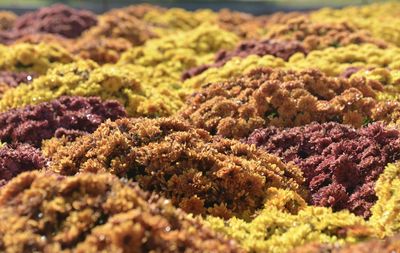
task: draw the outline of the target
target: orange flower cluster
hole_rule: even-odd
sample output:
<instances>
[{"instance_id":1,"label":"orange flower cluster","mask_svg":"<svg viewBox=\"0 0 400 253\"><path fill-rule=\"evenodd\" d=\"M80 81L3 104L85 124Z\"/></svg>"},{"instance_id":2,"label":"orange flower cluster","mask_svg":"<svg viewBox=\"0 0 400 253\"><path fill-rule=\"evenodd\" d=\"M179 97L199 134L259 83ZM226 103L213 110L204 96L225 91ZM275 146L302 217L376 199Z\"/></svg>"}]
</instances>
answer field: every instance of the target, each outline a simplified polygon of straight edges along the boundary
<instances>
[{"instance_id":1,"label":"orange flower cluster","mask_svg":"<svg viewBox=\"0 0 400 253\"><path fill-rule=\"evenodd\" d=\"M257 17L250 14L234 11L227 9L222 9L218 14L218 22L221 27L236 34L241 37L249 39L258 38L265 32L266 21L267 21L265 16Z\"/></svg>"},{"instance_id":2,"label":"orange flower cluster","mask_svg":"<svg viewBox=\"0 0 400 253\"><path fill-rule=\"evenodd\" d=\"M11 29L17 17L14 13L6 11L0 11L0 31L8 30Z\"/></svg>"},{"instance_id":3,"label":"orange flower cluster","mask_svg":"<svg viewBox=\"0 0 400 253\"><path fill-rule=\"evenodd\" d=\"M0 190L0 251L8 252L133 252L175 252L183 250L187 252L243 252L233 240L228 240L201 224L198 219L194 219L171 205L170 201L142 191L134 184L107 174L99 175L85 174L74 177L64 177L49 173L33 172L28 172L20 175Z\"/></svg>"},{"instance_id":4,"label":"orange flower cluster","mask_svg":"<svg viewBox=\"0 0 400 253\"><path fill-rule=\"evenodd\" d=\"M118 9L112 10L102 15L98 19L98 24L94 27L88 30L83 36L87 36L91 39L102 38L100 37L115 38L120 38L124 39L128 41L133 45L139 45L143 44L147 39L158 37L151 31L151 27L149 25L137 18L135 16L136 11L141 11L142 9L139 5L138 10L134 7L132 8L128 8Z\"/></svg>"},{"instance_id":5,"label":"orange flower cluster","mask_svg":"<svg viewBox=\"0 0 400 253\"><path fill-rule=\"evenodd\" d=\"M84 136L71 143L50 141L43 152L52 159L51 170L64 175L73 175L79 172L106 172L133 179L145 190L154 191L172 200L172 203L188 212L196 214L210 214L226 218L236 215L242 216L250 214L262 207L267 195L267 190L272 187L291 189L305 196L305 192L301 186L303 179L299 169L293 165L285 164L277 157L238 141L213 136L201 129L191 128L189 124L181 120L169 118L159 119L122 119L115 122L107 122L103 124L92 134Z\"/></svg>"},{"instance_id":6,"label":"orange flower cluster","mask_svg":"<svg viewBox=\"0 0 400 253\"><path fill-rule=\"evenodd\" d=\"M368 31L355 28L355 27L347 23L324 23L312 22L310 18L302 16L290 20L284 24L280 25L276 25L271 28L266 35L267 38L286 40L295 40L303 42L303 46L309 51L327 48L328 47L338 47L353 44L359 44L368 43L377 45L379 47L386 48L388 44L384 41L373 37Z\"/></svg>"},{"instance_id":7,"label":"orange flower cluster","mask_svg":"<svg viewBox=\"0 0 400 253\"><path fill-rule=\"evenodd\" d=\"M375 91L384 89L378 81L371 81L364 78L342 79L328 77L318 70L307 70L299 72L265 68L255 70L244 76L224 82L206 85L188 99L187 106L181 111L181 115L197 127L205 129L213 134L217 134L232 138L240 138L248 136L253 130L270 125L286 127L304 125L314 121L323 122L334 121L359 126L372 117L372 109L376 106Z\"/></svg>"}]
</instances>

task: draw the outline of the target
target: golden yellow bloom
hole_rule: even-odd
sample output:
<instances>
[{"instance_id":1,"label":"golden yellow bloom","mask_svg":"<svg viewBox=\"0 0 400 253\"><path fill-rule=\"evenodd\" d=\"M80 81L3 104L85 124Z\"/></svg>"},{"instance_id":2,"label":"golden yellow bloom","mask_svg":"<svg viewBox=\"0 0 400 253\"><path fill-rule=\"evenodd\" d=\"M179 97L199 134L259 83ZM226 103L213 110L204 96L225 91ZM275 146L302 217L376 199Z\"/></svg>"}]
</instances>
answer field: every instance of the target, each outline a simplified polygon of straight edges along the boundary
<instances>
[{"instance_id":1,"label":"golden yellow bloom","mask_svg":"<svg viewBox=\"0 0 400 253\"><path fill-rule=\"evenodd\" d=\"M370 221L371 225L375 228L379 236L390 236L400 231L400 164L389 164L385 169L382 175L381 175L376 183L375 190L378 197L378 200L375 205L371 208L372 214Z\"/></svg>"},{"instance_id":2,"label":"golden yellow bloom","mask_svg":"<svg viewBox=\"0 0 400 253\"><path fill-rule=\"evenodd\" d=\"M342 73L349 67L375 68L380 67L387 67L393 69L399 69L400 65L400 48L394 47L386 49L382 49L372 44L364 44L360 45L353 45L337 48L329 48L322 50L317 50L310 52L306 57L302 54L297 54L291 57L286 65L286 67L297 69L314 68L318 68L322 71L331 76L338 76Z\"/></svg>"},{"instance_id":3,"label":"golden yellow bloom","mask_svg":"<svg viewBox=\"0 0 400 253\"><path fill-rule=\"evenodd\" d=\"M47 70L58 65L72 62L76 59L63 48L53 45L42 44L36 45L32 45L23 43L5 47L7 46L0 45L0 70L19 71L26 71L33 72L39 74L45 74Z\"/></svg>"},{"instance_id":4,"label":"golden yellow bloom","mask_svg":"<svg viewBox=\"0 0 400 253\"><path fill-rule=\"evenodd\" d=\"M0 111L23 106L30 104L35 104L57 98L63 95L99 96L103 99L115 99L120 101L125 107L128 113L132 116L159 116L171 114L179 108L182 103L181 99L175 90L171 88L167 91L161 87L153 87L146 83L141 81L141 77L146 73L147 69L139 66L134 66L130 65L126 66L106 65L100 67L95 62L82 60L74 63L62 65L50 70L47 74L36 79L29 85L23 84L13 89L7 90L0 101Z\"/></svg>"},{"instance_id":5,"label":"golden yellow bloom","mask_svg":"<svg viewBox=\"0 0 400 253\"><path fill-rule=\"evenodd\" d=\"M369 79L376 80L380 82L384 85L384 91L377 94L377 99L384 101L400 101L399 93L400 91L400 69L396 69L378 68L368 70L361 70L352 75L352 77L359 76L363 76Z\"/></svg>"},{"instance_id":6,"label":"golden yellow bloom","mask_svg":"<svg viewBox=\"0 0 400 253\"><path fill-rule=\"evenodd\" d=\"M244 220L236 218L232 218L227 221L219 218L208 216L205 221L217 231L222 232L235 239L247 250L253 252L267 252L282 253L292 249L297 246L310 242L335 243L342 244L346 242L355 242L361 239L365 236L371 235L372 231L363 219L352 214L347 211L333 212L330 208L320 207L305 206L305 202L295 193L291 191L280 189L270 189L269 193L276 196L272 200L265 203L265 208L252 220L247 222ZM288 212L288 206L294 206L292 213ZM363 232L354 232L360 230Z\"/></svg>"},{"instance_id":7,"label":"golden yellow bloom","mask_svg":"<svg viewBox=\"0 0 400 253\"><path fill-rule=\"evenodd\" d=\"M191 31L185 32L181 32L159 39L149 40L144 46L133 48L122 55L119 64L132 64L155 68L156 72L162 66L170 72L175 71L180 71L179 76L183 70L209 62L213 59L214 53L221 49L230 49L234 47L238 41L238 37L234 34L223 30L215 26L205 24Z\"/></svg>"},{"instance_id":8,"label":"golden yellow bloom","mask_svg":"<svg viewBox=\"0 0 400 253\"><path fill-rule=\"evenodd\" d=\"M247 73L254 68L261 67L284 68L288 69L301 70L315 68L320 70L329 76L340 76L348 67L359 67L364 69L381 68L388 68L392 69L390 83L398 83L400 78L400 48L394 47L387 49L383 49L371 44L363 44L361 45L352 45L336 48L331 47L321 50L316 50L312 51L307 55L300 53L295 54L286 62L280 58L268 55L262 57L255 55L251 55L245 58L233 58L220 68L210 68L202 73L189 79L184 82L184 86L197 88L208 83L221 81ZM377 70L368 72L374 74L362 74L363 72L357 73L356 76L364 76L370 79L377 80L381 80L381 75Z\"/></svg>"},{"instance_id":9,"label":"golden yellow bloom","mask_svg":"<svg viewBox=\"0 0 400 253\"><path fill-rule=\"evenodd\" d=\"M162 12L158 9L153 9L145 13L142 20L150 24L155 27L154 30L156 34L160 36L164 36L170 34L180 31L189 31L199 26L204 23L208 23L217 24L217 14L209 10L200 10L192 12L179 8L172 8Z\"/></svg>"}]
</instances>

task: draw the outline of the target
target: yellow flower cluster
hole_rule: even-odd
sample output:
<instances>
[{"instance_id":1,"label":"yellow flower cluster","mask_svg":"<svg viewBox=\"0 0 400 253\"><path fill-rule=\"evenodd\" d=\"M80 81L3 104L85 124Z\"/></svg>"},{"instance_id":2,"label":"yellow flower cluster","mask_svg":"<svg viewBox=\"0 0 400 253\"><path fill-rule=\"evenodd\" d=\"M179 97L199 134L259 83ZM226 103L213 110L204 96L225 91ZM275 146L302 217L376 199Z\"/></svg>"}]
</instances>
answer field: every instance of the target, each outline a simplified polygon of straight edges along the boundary
<instances>
[{"instance_id":1,"label":"yellow flower cluster","mask_svg":"<svg viewBox=\"0 0 400 253\"><path fill-rule=\"evenodd\" d=\"M45 74L47 70L58 65L63 64L69 63L74 61L75 57L62 48L54 45L43 44L35 45L28 44L22 43L24 44L18 44L11 46L6 46L0 45L0 70L19 71L25 71L34 72L38 74Z\"/></svg>"},{"instance_id":2,"label":"yellow flower cluster","mask_svg":"<svg viewBox=\"0 0 400 253\"><path fill-rule=\"evenodd\" d=\"M400 48L395 47L387 49L383 49L371 44L365 44L361 45L352 45L336 48L331 47L321 50L317 50L311 51L307 56L301 53L297 53L290 58L287 63L280 58L269 55L261 56L251 55L243 59L239 58L234 58L226 63L225 65L219 68L211 68L192 78L185 81L184 86L189 87L197 87L210 82L222 81L227 79L233 77L248 73L252 69L259 67L271 67L275 68L279 67L289 69L303 70L310 68L317 68L329 76L340 76L348 67L373 68L389 68L395 70L400 70ZM398 71L390 72L392 76L390 80L398 80L400 75ZM376 80L382 78L378 74L367 74L366 77Z\"/></svg>"},{"instance_id":3,"label":"yellow flower cluster","mask_svg":"<svg viewBox=\"0 0 400 253\"><path fill-rule=\"evenodd\" d=\"M370 222L375 229L380 237L386 236L390 236L396 233L400 232L400 164L389 164L385 169L383 173L379 178L376 184L375 190L378 197L378 200L372 209L372 215L370 219Z\"/></svg>"},{"instance_id":4,"label":"yellow flower cluster","mask_svg":"<svg viewBox=\"0 0 400 253\"><path fill-rule=\"evenodd\" d=\"M237 43L239 39L235 34L223 30L215 26L207 25L203 25L191 31L178 33L159 39L149 40L144 46L132 48L123 54L120 60L117 64L124 65L129 64L138 65L146 67L151 67L155 77L160 76L170 76L179 81L181 73L190 68L211 62L214 58L214 54L221 49L232 49Z\"/></svg>"},{"instance_id":5,"label":"yellow flower cluster","mask_svg":"<svg viewBox=\"0 0 400 253\"><path fill-rule=\"evenodd\" d=\"M240 242L241 245L250 252L266 252L283 253L305 243L316 241L323 243L337 243L342 244L346 242L355 242L360 240L366 236L370 236L372 232L363 219L352 214L347 211L333 212L330 208L306 206L305 202L295 193L291 191L279 189L271 189L269 194L280 196L275 198L273 203L267 201L263 210L252 220L247 222L244 220L236 218L232 218L227 221L219 218L208 216L206 221L210 226L216 230L224 233ZM295 206L292 212L285 212L286 206Z\"/></svg>"},{"instance_id":6,"label":"yellow flower cluster","mask_svg":"<svg viewBox=\"0 0 400 253\"><path fill-rule=\"evenodd\" d=\"M172 8L165 11L160 11L160 9L151 9L150 11L146 12L143 18L144 21L154 27L153 29L157 35L161 37L166 35L175 33L181 31L189 31L205 23L217 24L217 14L207 9L190 12L180 8Z\"/></svg>"},{"instance_id":7,"label":"yellow flower cluster","mask_svg":"<svg viewBox=\"0 0 400 253\"><path fill-rule=\"evenodd\" d=\"M146 69L135 66L125 66L105 65L100 67L95 63L91 61L78 61L73 63L62 65L50 70L47 74L36 79L30 84L23 84L13 89L7 90L0 101L0 111L31 104L36 104L45 101L49 101L64 95L93 96L99 96L103 99L115 99L121 102L131 116L160 116L170 114L178 109L182 103L179 97L176 93L173 88L162 90L150 86L146 83L141 81L141 76L146 73Z\"/></svg>"},{"instance_id":8,"label":"yellow flower cluster","mask_svg":"<svg viewBox=\"0 0 400 253\"><path fill-rule=\"evenodd\" d=\"M349 67L361 67L365 68L386 67L393 69L400 69L400 48L395 47L386 49L382 49L372 44L365 44L361 45L352 45L336 48L329 48L322 50L316 50L311 52L306 56L299 54L292 56L289 60L286 66L295 69L318 68L330 76L337 76L344 72Z\"/></svg>"}]
</instances>

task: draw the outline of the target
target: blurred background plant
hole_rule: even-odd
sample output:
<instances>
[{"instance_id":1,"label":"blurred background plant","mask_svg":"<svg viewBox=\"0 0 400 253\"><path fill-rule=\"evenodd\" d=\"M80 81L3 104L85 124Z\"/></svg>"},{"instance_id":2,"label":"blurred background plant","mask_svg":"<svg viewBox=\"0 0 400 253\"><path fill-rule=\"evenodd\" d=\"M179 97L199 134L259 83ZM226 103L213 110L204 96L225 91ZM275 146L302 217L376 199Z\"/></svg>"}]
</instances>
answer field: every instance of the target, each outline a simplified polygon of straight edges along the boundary
<instances>
[{"instance_id":1,"label":"blurred background plant","mask_svg":"<svg viewBox=\"0 0 400 253\"><path fill-rule=\"evenodd\" d=\"M376 2L385 2L382 0L334 0L330 1L312 0L225 0L221 1L209 0L153 0L149 1L129 0L119 0L115 1L111 0L29 0L0 0L0 9L13 11L17 13L21 13L44 6L56 3L63 3L78 8L85 8L100 13L108 10L112 8L142 3L149 3L167 7L179 7L191 10L202 8L209 8L214 10L218 10L222 8L227 8L257 14L265 14L280 11L285 11L302 10L306 11L323 7L341 7L351 5L358 5Z\"/></svg>"}]
</instances>

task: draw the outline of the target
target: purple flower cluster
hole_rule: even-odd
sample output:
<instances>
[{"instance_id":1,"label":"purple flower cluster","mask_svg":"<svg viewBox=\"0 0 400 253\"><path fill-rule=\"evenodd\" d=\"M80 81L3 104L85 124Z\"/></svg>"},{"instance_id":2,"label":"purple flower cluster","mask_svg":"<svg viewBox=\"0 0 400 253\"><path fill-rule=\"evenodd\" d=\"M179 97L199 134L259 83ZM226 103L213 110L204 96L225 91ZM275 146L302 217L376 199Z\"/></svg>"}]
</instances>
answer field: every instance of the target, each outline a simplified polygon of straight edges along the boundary
<instances>
[{"instance_id":1,"label":"purple flower cluster","mask_svg":"<svg viewBox=\"0 0 400 253\"><path fill-rule=\"evenodd\" d=\"M272 55L287 60L294 54L298 52L306 53L305 49L300 42L294 41L283 41L267 39L267 40L258 41L254 40L250 41L245 41L239 44L234 50L230 51L223 50L218 53L215 58L215 62L211 64L207 64L203 65L190 69L183 73L182 77L183 81L192 77L200 74L210 68L215 67L220 67L222 66L231 59L235 57L245 58L250 55L259 55L257 56Z\"/></svg>"},{"instance_id":2,"label":"purple flower cluster","mask_svg":"<svg viewBox=\"0 0 400 253\"><path fill-rule=\"evenodd\" d=\"M10 87L15 87L19 85L21 83L29 83L32 81L35 76L34 74L25 72L18 72L4 71L0 71L0 84L5 84Z\"/></svg>"},{"instance_id":3,"label":"purple flower cluster","mask_svg":"<svg viewBox=\"0 0 400 253\"><path fill-rule=\"evenodd\" d=\"M293 162L299 166L304 174L305 182L311 193L310 204L331 207L335 210L347 209L356 214L367 218L371 215L370 209L377 199L374 190L374 185L387 163L392 162L400 158L400 131L386 128L381 124L375 123L359 129L355 129L350 126L332 122L323 124L314 123L304 126L284 129L273 127L257 130L252 133L246 142L255 145L279 156L287 162Z\"/></svg>"},{"instance_id":4,"label":"purple flower cluster","mask_svg":"<svg viewBox=\"0 0 400 253\"><path fill-rule=\"evenodd\" d=\"M75 38L81 35L82 32L97 24L97 18L95 14L86 10L77 10L61 4L56 4L51 6L42 8L36 11L27 13L19 17L14 24L14 29L19 30L29 31L29 33L35 33L40 32L57 34L69 38Z\"/></svg>"},{"instance_id":5,"label":"purple flower cluster","mask_svg":"<svg viewBox=\"0 0 400 253\"><path fill-rule=\"evenodd\" d=\"M17 18L11 30L0 32L0 42L4 44L8 44L21 37L30 34L47 33L59 35L68 38L78 38L84 31L97 24L97 18L95 14L89 11L76 9L60 4L56 4L51 6L42 8L36 11L29 12Z\"/></svg>"},{"instance_id":6,"label":"purple flower cluster","mask_svg":"<svg viewBox=\"0 0 400 253\"><path fill-rule=\"evenodd\" d=\"M42 156L41 152L37 149L28 144L11 144L0 147L0 187L17 175L25 171L30 171L30 170L43 168L46 164L47 160Z\"/></svg>"},{"instance_id":7,"label":"purple flower cluster","mask_svg":"<svg viewBox=\"0 0 400 253\"><path fill-rule=\"evenodd\" d=\"M88 132L92 132L103 122L107 119L115 120L126 116L125 110L119 102L115 101L108 101L102 102L100 98L94 97L67 97L67 96L48 102L40 103L40 104L17 109L13 109L0 114L0 139L2 142L13 143L19 142L24 143L28 143L37 147L40 147L42 140L51 138L54 136L59 137L63 135L67 135L73 138Z\"/></svg>"}]
</instances>

